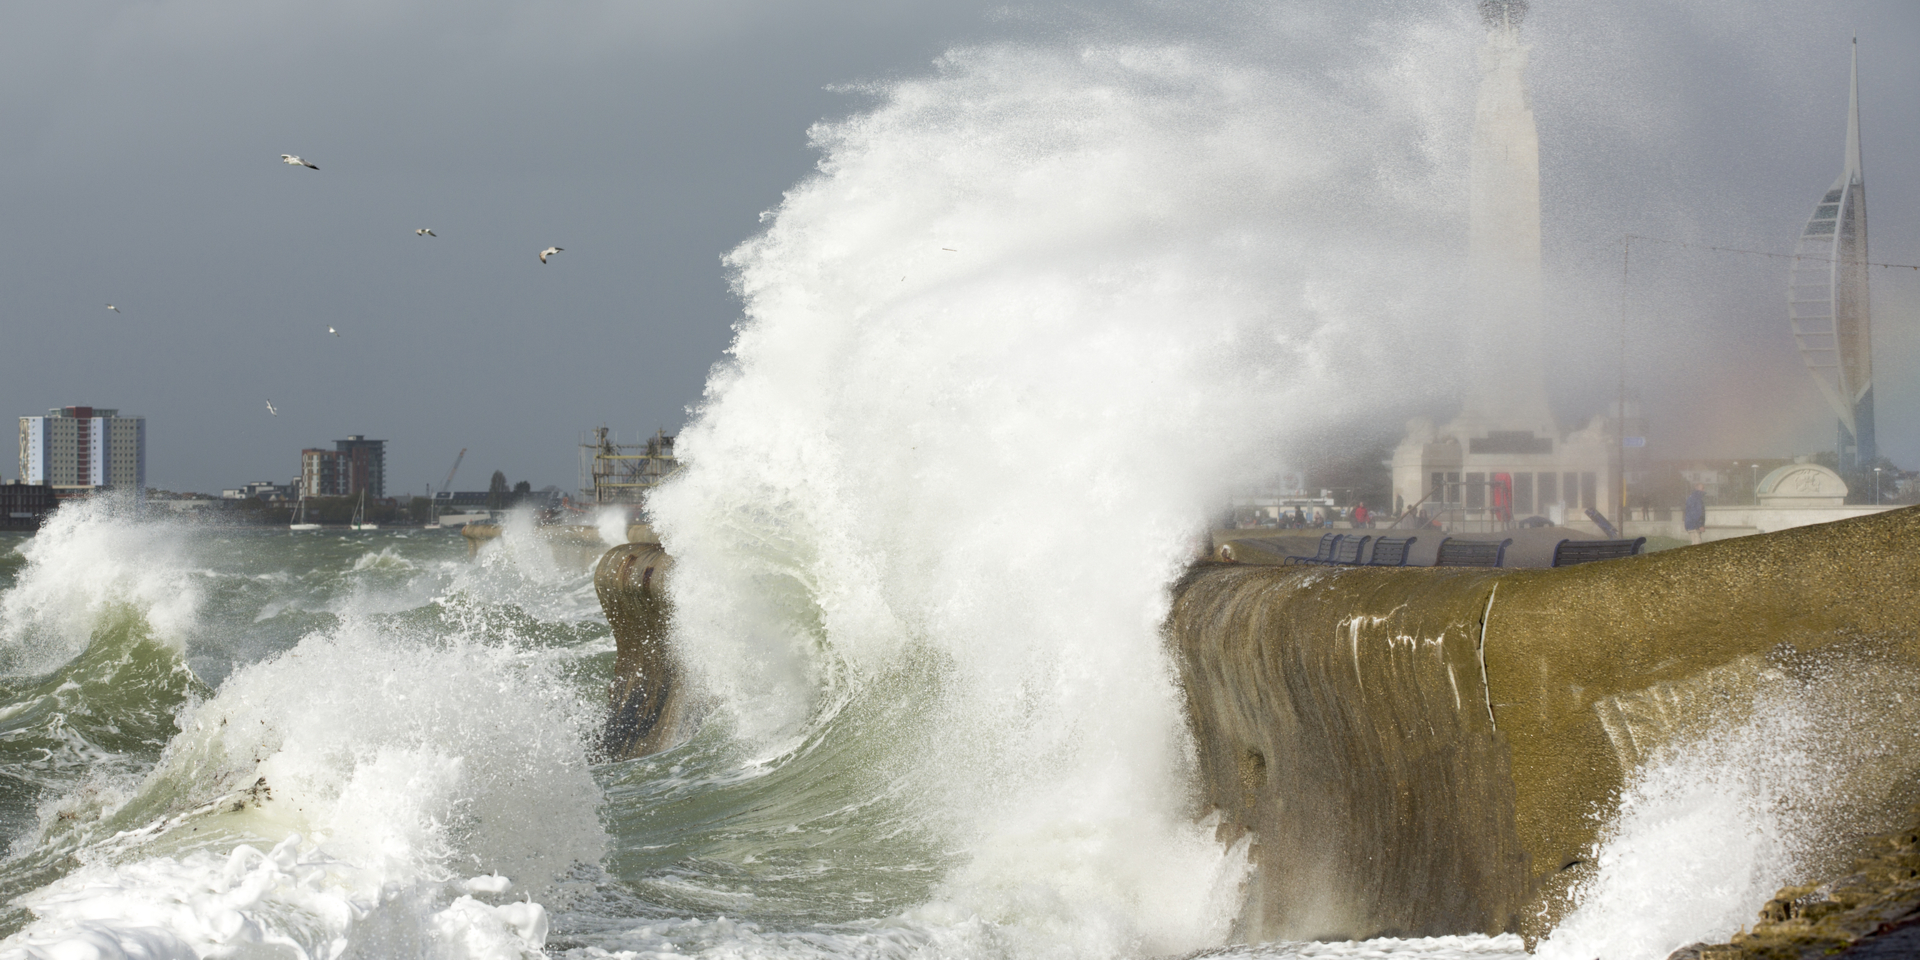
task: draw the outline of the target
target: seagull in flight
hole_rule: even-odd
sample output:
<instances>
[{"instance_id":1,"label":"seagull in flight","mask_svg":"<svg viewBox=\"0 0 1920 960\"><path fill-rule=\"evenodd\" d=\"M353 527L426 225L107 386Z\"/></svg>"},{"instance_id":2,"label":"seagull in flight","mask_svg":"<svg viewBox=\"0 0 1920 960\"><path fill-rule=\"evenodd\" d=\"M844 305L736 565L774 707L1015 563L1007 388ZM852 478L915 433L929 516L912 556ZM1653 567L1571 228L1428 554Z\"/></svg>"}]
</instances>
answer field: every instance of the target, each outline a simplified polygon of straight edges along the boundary
<instances>
[{"instance_id":1,"label":"seagull in flight","mask_svg":"<svg viewBox=\"0 0 1920 960\"><path fill-rule=\"evenodd\" d=\"M106 305L109 310L117 313L122 312L115 305L110 303Z\"/></svg>"},{"instance_id":2,"label":"seagull in flight","mask_svg":"<svg viewBox=\"0 0 1920 960\"><path fill-rule=\"evenodd\" d=\"M270 415L277 416L277 410L271 400L269 398L266 402L267 409L269 410Z\"/></svg>"},{"instance_id":3,"label":"seagull in flight","mask_svg":"<svg viewBox=\"0 0 1920 960\"><path fill-rule=\"evenodd\" d=\"M296 155L291 155L281 154L282 162L289 165L302 166L315 170L319 169L316 165L309 162Z\"/></svg>"},{"instance_id":4,"label":"seagull in flight","mask_svg":"<svg viewBox=\"0 0 1920 960\"><path fill-rule=\"evenodd\" d=\"M417 236L437 236L431 228L420 228L415 231Z\"/></svg>"},{"instance_id":5,"label":"seagull in flight","mask_svg":"<svg viewBox=\"0 0 1920 960\"><path fill-rule=\"evenodd\" d=\"M540 252L539 257L540 261L544 264L548 261L548 257L564 250L556 246L552 246Z\"/></svg>"},{"instance_id":6,"label":"seagull in flight","mask_svg":"<svg viewBox=\"0 0 1920 960\"><path fill-rule=\"evenodd\" d=\"M338 331L332 326L327 326L327 332L332 335L338 337L339 335Z\"/></svg>"}]
</instances>

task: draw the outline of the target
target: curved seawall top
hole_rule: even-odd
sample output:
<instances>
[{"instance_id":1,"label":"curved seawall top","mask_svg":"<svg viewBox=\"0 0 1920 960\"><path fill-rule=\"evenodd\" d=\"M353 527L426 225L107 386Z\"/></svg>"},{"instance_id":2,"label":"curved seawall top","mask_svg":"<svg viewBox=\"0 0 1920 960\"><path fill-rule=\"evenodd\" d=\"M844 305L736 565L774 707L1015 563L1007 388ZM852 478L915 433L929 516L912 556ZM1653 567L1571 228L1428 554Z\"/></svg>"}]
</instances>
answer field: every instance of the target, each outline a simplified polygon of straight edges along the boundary
<instances>
[{"instance_id":1,"label":"curved seawall top","mask_svg":"<svg viewBox=\"0 0 1920 960\"><path fill-rule=\"evenodd\" d=\"M1178 585L1168 625L1201 755L1202 792L1228 840L1252 832L1256 865L1237 933L1250 940L1544 930L1559 915L1632 771L1670 745L1738 720L1767 684L1789 679L1857 684L1864 700L1874 688L1897 690L1920 674L1920 510L1911 510L1559 570L1380 569L1202 564ZM1919 793L1920 747L1900 736L1847 786L1870 814L1898 815Z\"/></svg>"}]
</instances>

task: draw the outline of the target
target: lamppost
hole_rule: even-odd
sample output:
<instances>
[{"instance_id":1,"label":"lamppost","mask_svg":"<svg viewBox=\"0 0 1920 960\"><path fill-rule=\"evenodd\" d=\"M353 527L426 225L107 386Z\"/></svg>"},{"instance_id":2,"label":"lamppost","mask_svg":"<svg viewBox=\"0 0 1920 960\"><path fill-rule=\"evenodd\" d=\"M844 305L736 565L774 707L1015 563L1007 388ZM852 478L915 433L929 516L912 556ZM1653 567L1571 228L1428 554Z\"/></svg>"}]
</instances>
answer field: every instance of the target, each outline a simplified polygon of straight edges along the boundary
<instances>
[{"instance_id":1,"label":"lamppost","mask_svg":"<svg viewBox=\"0 0 1920 960\"><path fill-rule=\"evenodd\" d=\"M1873 468L1875 480L1875 490L1874 505L1880 505L1880 477L1882 468L1877 466Z\"/></svg>"},{"instance_id":2,"label":"lamppost","mask_svg":"<svg viewBox=\"0 0 1920 960\"><path fill-rule=\"evenodd\" d=\"M1750 470L1751 480L1750 485L1753 493L1755 505L1759 505L1757 485L1757 469L1759 465L1757 463L1753 463Z\"/></svg>"}]
</instances>

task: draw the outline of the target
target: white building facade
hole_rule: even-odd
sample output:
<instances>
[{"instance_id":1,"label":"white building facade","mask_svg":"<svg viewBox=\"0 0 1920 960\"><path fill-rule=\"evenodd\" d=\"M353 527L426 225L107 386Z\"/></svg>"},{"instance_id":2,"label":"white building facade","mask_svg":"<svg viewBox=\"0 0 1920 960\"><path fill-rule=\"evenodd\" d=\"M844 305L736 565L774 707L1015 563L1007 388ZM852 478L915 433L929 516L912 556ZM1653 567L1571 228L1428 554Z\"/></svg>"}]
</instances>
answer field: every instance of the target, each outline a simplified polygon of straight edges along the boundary
<instances>
[{"instance_id":1,"label":"white building facade","mask_svg":"<svg viewBox=\"0 0 1920 960\"><path fill-rule=\"evenodd\" d=\"M1616 440L1611 418L1595 417L1587 428L1564 435L1503 428L1464 416L1441 428L1423 418L1409 422L1407 436L1396 449L1391 462L1395 515L1409 511L1456 529L1498 529L1504 524L1539 516L1559 525L1598 529L1585 515L1589 508L1606 516L1609 504L1615 503L1613 452Z\"/></svg>"}]
</instances>

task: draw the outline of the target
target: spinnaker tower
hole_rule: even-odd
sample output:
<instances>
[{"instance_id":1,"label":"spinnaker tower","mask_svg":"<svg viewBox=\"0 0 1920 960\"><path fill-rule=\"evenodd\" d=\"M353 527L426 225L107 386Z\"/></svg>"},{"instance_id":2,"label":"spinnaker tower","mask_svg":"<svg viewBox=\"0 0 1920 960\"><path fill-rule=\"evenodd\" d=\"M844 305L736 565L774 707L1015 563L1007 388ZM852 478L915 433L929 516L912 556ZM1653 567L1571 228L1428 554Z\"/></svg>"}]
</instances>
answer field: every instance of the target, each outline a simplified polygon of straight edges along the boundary
<instances>
[{"instance_id":1,"label":"spinnaker tower","mask_svg":"<svg viewBox=\"0 0 1920 960\"><path fill-rule=\"evenodd\" d=\"M1867 221L1861 158L1856 39L1854 46L1844 170L1821 199L1798 240L1790 272L1789 319L1801 356L1838 417L1837 456L1841 475L1851 475L1870 468L1878 456L1874 437Z\"/></svg>"}]
</instances>

